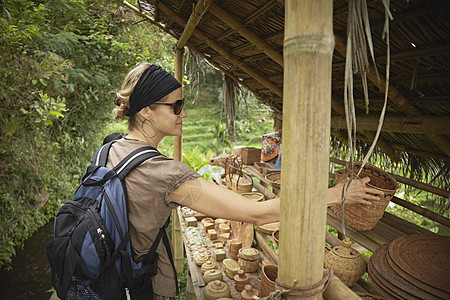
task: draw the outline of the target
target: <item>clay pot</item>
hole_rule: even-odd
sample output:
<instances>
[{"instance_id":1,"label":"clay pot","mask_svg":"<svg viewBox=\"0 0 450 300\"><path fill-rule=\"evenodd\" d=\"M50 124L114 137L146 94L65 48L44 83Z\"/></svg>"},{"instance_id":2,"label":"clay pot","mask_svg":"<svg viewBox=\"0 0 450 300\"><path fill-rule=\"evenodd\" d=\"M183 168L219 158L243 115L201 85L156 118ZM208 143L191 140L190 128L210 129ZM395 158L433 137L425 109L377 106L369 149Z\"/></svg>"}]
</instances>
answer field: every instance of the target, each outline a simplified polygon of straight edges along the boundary
<instances>
[{"instance_id":1,"label":"clay pot","mask_svg":"<svg viewBox=\"0 0 450 300\"><path fill-rule=\"evenodd\" d=\"M227 258L223 260L223 268L225 272L225 273L230 279L234 279L234 277L237 273L239 269L239 266L237 262L230 258Z\"/></svg>"},{"instance_id":2,"label":"clay pot","mask_svg":"<svg viewBox=\"0 0 450 300\"><path fill-rule=\"evenodd\" d=\"M278 273L278 267L275 265L266 265L262 267L261 277L260 292L260 297L267 297L270 293L275 291L276 285L276 281L275 283Z\"/></svg>"},{"instance_id":3,"label":"clay pot","mask_svg":"<svg viewBox=\"0 0 450 300\"><path fill-rule=\"evenodd\" d=\"M216 269L206 270L203 276L205 284L207 284L215 280L219 280L222 281L223 279L223 274L221 270Z\"/></svg>"},{"instance_id":4,"label":"clay pot","mask_svg":"<svg viewBox=\"0 0 450 300\"><path fill-rule=\"evenodd\" d=\"M242 292L244 289L245 285L249 284L250 280L250 279L249 275L245 274L244 270L238 270L237 276L236 274L234 277L235 285L235 289L238 291Z\"/></svg>"},{"instance_id":5,"label":"clay pot","mask_svg":"<svg viewBox=\"0 0 450 300\"><path fill-rule=\"evenodd\" d=\"M240 268L247 272L252 273L250 272L255 272L258 270L259 260L259 252L257 249L253 248L240 248L239 251L238 255L239 259L238 261Z\"/></svg>"},{"instance_id":6,"label":"clay pot","mask_svg":"<svg viewBox=\"0 0 450 300\"><path fill-rule=\"evenodd\" d=\"M367 268L365 260L359 252L351 247L352 243L349 241L343 240L341 246L334 247L331 251L327 251L324 261L325 268L333 270L335 275L340 278L343 283L350 287L365 273Z\"/></svg>"},{"instance_id":7,"label":"clay pot","mask_svg":"<svg viewBox=\"0 0 450 300\"><path fill-rule=\"evenodd\" d=\"M258 291L253 288L250 284L247 284L244 288L244 289L241 293L241 299L244 300L253 300L254 298L252 297L257 296L259 295Z\"/></svg>"},{"instance_id":8,"label":"clay pot","mask_svg":"<svg viewBox=\"0 0 450 300\"><path fill-rule=\"evenodd\" d=\"M215 280L213 281L208 283L206 287L205 287L203 291L205 300L214 300L222 298L229 298L231 297L231 293L229 288L225 282L219 280Z\"/></svg>"},{"instance_id":9,"label":"clay pot","mask_svg":"<svg viewBox=\"0 0 450 300\"><path fill-rule=\"evenodd\" d=\"M200 253L199 255L194 258L194 260L197 266L201 267L203 264L209 260L209 256L203 253Z\"/></svg>"},{"instance_id":10,"label":"clay pot","mask_svg":"<svg viewBox=\"0 0 450 300\"><path fill-rule=\"evenodd\" d=\"M238 253L239 251L242 247L242 242L235 240L234 241L230 241L229 247L230 257L235 260L237 261L238 259Z\"/></svg>"},{"instance_id":11,"label":"clay pot","mask_svg":"<svg viewBox=\"0 0 450 300\"><path fill-rule=\"evenodd\" d=\"M203 274L208 270L217 269L217 266L215 262L209 260L207 261L206 262L202 264L201 269L202 274Z\"/></svg>"}]
</instances>

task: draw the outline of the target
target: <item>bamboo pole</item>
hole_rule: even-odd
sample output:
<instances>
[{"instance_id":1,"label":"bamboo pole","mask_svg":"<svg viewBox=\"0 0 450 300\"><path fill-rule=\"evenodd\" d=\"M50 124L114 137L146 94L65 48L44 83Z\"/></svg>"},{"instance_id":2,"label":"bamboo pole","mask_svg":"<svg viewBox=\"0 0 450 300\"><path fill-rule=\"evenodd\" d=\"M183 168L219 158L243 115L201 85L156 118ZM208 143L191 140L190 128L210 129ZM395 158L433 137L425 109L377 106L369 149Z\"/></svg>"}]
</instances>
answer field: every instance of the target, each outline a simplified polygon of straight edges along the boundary
<instances>
[{"instance_id":1,"label":"bamboo pole","mask_svg":"<svg viewBox=\"0 0 450 300\"><path fill-rule=\"evenodd\" d=\"M279 269L278 280L285 285L292 286L294 281L298 281L298 287L307 288L323 279L323 269L326 217L326 207L328 178L331 95L331 70L333 47L332 0L307 0L303 1L287 0L285 4L285 30L284 53L285 64L284 75L283 136L283 162L282 175L280 228ZM307 299L322 299L320 294ZM287 295L289 300L295 297Z\"/></svg>"},{"instance_id":2,"label":"bamboo pole","mask_svg":"<svg viewBox=\"0 0 450 300\"><path fill-rule=\"evenodd\" d=\"M182 237L182 233L178 209L174 209L172 212L172 236L171 236L174 248L174 263L178 273L184 272L183 271L184 249ZM176 49L175 70L175 77L183 86L183 57L184 49ZM180 161L182 160L182 136L174 136L174 159Z\"/></svg>"},{"instance_id":3,"label":"bamboo pole","mask_svg":"<svg viewBox=\"0 0 450 300\"><path fill-rule=\"evenodd\" d=\"M193 11L190 16L188 21L184 29L182 34L177 43L176 49L182 49L185 45L187 41L191 36L196 27L200 21L205 12L207 11L212 1L213 0L201 0L203 1L198 1Z\"/></svg>"},{"instance_id":4,"label":"bamboo pole","mask_svg":"<svg viewBox=\"0 0 450 300\"><path fill-rule=\"evenodd\" d=\"M397 204L421 215L429 219L437 222L449 228L450 228L450 219L447 218L427 209L414 204L407 201L394 196L391 200L393 202Z\"/></svg>"},{"instance_id":5,"label":"bamboo pole","mask_svg":"<svg viewBox=\"0 0 450 300\"><path fill-rule=\"evenodd\" d=\"M431 135L450 135L450 117L446 116L417 116L413 117L385 116L383 124L383 132L417 133ZM378 126L379 118L378 116L357 116L356 121L356 126L358 131L365 130L369 130L376 131ZM346 129L347 127L344 116L333 116L331 119L331 127L338 129Z\"/></svg>"}]
</instances>

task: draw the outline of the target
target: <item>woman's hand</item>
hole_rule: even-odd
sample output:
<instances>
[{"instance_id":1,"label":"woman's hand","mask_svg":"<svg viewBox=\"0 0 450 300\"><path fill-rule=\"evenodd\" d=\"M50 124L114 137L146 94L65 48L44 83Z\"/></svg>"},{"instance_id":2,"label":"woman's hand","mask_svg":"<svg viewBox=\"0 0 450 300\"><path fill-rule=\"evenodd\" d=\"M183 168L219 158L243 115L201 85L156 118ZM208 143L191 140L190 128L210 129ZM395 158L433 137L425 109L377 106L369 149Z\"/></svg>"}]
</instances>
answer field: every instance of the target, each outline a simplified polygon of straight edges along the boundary
<instances>
[{"instance_id":1,"label":"woman's hand","mask_svg":"<svg viewBox=\"0 0 450 300\"><path fill-rule=\"evenodd\" d=\"M347 191L347 195L345 200L345 204L355 204L357 203L371 205L371 201L376 201L381 199L385 195L382 191L372 188L365 186L370 181L370 177L365 177L361 179L355 179L350 185L350 187ZM328 200L327 205L330 206L341 203L341 197L344 183L342 182L333 187L329 189Z\"/></svg>"}]
</instances>

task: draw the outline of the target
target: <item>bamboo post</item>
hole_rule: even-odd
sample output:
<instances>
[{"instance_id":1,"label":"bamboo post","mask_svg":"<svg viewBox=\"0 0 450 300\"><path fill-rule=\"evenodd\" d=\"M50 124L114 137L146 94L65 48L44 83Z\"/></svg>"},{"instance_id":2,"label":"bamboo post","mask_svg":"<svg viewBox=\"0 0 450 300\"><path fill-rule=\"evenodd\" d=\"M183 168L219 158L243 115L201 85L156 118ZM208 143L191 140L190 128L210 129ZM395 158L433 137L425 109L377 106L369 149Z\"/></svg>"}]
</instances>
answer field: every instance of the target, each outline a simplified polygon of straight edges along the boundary
<instances>
[{"instance_id":1,"label":"bamboo post","mask_svg":"<svg viewBox=\"0 0 450 300\"><path fill-rule=\"evenodd\" d=\"M307 0L303 1L287 0L285 6L284 79L283 130L283 155L281 201L279 264L278 279L282 284L292 286L295 280L299 282L296 287L307 288L322 280L325 238L327 189L328 183L328 169L331 97L331 76L332 56L334 43L332 22L333 2L329 0ZM320 299L323 295L319 294L307 299ZM288 299L294 299L293 296L288 295Z\"/></svg>"},{"instance_id":2,"label":"bamboo post","mask_svg":"<svg viewBox=\"0 0 450 300\"><path fill-rule=\"evenodd\" d=\"M180 221L178 214L178 210L174 209L172 212L172 236L171 236L174 248L174 262L178 273L181 273L183 271L184 249L182 237L182 233ZM183 57L184 49L176 49L175 72L175 77L183 86ZM174 136L174 159L180 161L181 161L182 157L182 136Z\"/></svg>"}]
</instances>

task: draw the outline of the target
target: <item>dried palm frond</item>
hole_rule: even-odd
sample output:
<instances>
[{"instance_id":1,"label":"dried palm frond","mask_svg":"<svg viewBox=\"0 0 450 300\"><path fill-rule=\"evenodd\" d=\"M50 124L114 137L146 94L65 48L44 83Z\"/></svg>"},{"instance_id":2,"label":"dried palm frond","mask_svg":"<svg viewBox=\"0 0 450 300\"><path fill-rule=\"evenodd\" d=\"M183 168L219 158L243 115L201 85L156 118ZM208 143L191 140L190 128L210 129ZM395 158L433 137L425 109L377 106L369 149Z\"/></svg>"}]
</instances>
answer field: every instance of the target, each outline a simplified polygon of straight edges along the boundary
<instances>
[{"instance_id":1,"label":"dried palm frond","mask_svg":"<svg viewBox=\"0 0 450 300\"><path fill-rule=\"evenodd\" d=\"M205 72L200 63L203 59L197 54L188 47L184 47L187 49L186 54L186 65L190 65L186 70L186 74L190 83L189 86L191 93L195 90L194 98L192 101L192 105L198 100L201 78L205 76Z\"/></svg>"},{"instance_id":2,"label":"dried palm frond","mask_svg":"<svg viewBox=\"0 0 450 300\"><path fill-rule=\"evenodd\" d=\"M224 108L226 123L229 137L232 142L234 138L234 128L236 112L235 109L235 86L237 85L234 80L233 80L225 74L224 79L223 86Z\"/></svg>"},{"instance_id":3,"label":"dried palm frond","mask_svg":"<svg viewBox=\"0 0 450 300\"><path fill-rule=\"evenodd\" d=\"M350 0L348 6L347 35L347 45L344 86L344 103L347 127L350 168L349 170L353 169L354 154L356 146L356 118L355 105L353 95L353 74L360 73L363 87L366 106L366 114L368 114L369 100L367 82L367 75L369 64L369 60L367 56L367 47L369 47L370 53L378 76L374 55L370 26L366 2L365 0ZM381 0L385 8L385 25L382 38L386 38L387 50L386 85L384 106L381 113L377 130L372 144L364 158L360 171L360 173L374 151L375 146L380 134L386 110L389 81L389 62L390 58L389 45L389 20L392 16L389 11L389 0ZM347 193L353 182L351 177L348 185L343 187L341 204L342 208L342 216L344 216L344 204ZM345 234L344 218L342 218L342 226ZM354 176L349 172L346 177ZM356 176L358 178L359 172Z\"/></svg>"}]
</instances>

